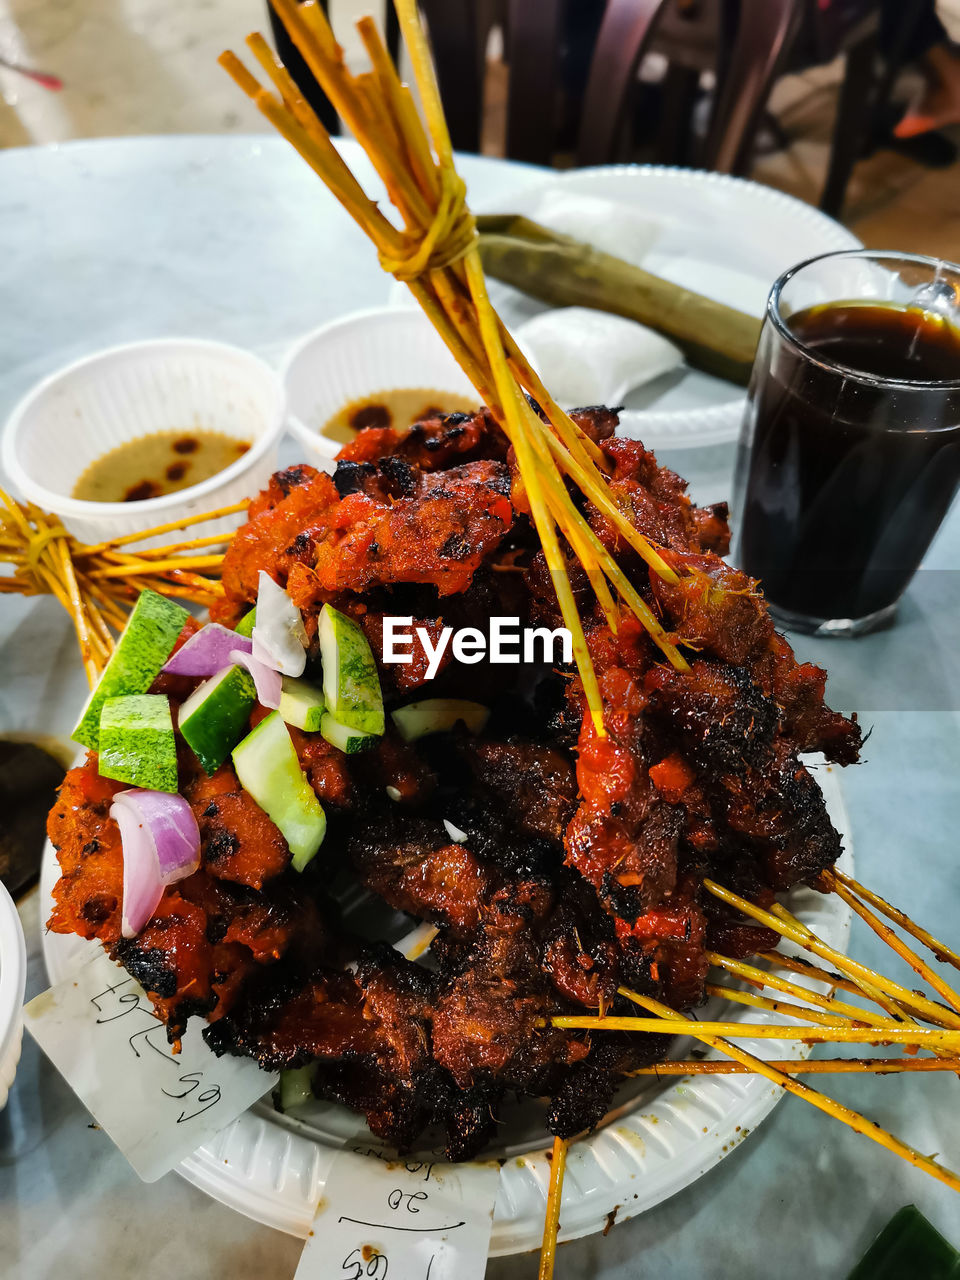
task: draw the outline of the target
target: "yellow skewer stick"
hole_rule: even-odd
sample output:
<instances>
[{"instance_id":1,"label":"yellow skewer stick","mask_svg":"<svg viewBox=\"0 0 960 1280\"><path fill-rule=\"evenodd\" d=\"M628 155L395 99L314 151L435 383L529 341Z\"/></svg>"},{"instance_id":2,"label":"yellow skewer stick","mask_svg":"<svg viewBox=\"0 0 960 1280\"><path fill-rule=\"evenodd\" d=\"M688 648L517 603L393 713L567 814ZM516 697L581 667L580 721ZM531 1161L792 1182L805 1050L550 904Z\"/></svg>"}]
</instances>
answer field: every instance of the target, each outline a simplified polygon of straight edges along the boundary
<instances>
[{"instance_id":1,"label":"yellow skewer stick","mask_svg":"<svg viewBox=\"0 0 960 1280\"><path fill-rule=\"evenodd\" d=\"M898 1002L902 1001L913 1009L934 1015L934 1020L942 1021L949 1027L960 1028L960 1015L881 975L824 943L798 921L783 910L778 914L763 909L707 878L703 885L711 894L832 964L852 977L863 989L880 990Z\"/></svg>"},{"instance_id":2,"label":"yellow skewer stick","mask_svg":"<svg viewBox=\"0 0 960 1280\"><path fill-rule=\"evenodd\" d=\"M799 1059L765 1060L768 1067L788 1075L805 1074L898 1074L920 1072L960 1071L960 1059L918 1058L884 1059L831 1058L827 1059ZM627 1073L628 1077L651 1076L676 1076L710 1074L757 1074L751 1066L737 1061L694 1060L672 1061L635 1069Z\"/></svg>"},{"instance_id":3,"label":"yellow skewer stick","mask_svg":"<svg viewBox=\"0 0 960 1280\"><path fill-rule=\"evenodd\" d=\"M561 1198L567 1157L568 1141L555 1136L552 1152L551 1172L538 1274L538 1280L551 1280L554 1273Z\"/></svg>"},{"instance_id":4,"label":"yellow skewer stick","mask_svg":"<svg viewBox=\"0 0 960 1280\"><path fill-rule=\"evenodd\" d=\"M539 1020L537 1025L568 1029L624 1031L662 1034L725 1037L744 1039L791 1039L805 1042L864 1043L876 1044L897 1043L960 1050L960 1032L915 1026L905 1027L858 1027L850 1023L821 1026L801 1026L782 1024L751 1024L728 1021L695 1022L680 1014L671 1018L643 1018L627 1016L558 1015Z\"/></svg>"},{"instance_id":5,"label":"yellow skewer stick","mask_svg":"<svg viewBox=\"0 0 960 1280\"><path fill-rule=\"evenodd\" d=\"M701 1041L775 1083L858 1132L869 1138L956 1191L960 1191L960 1176L895 1137L869 1119L795 1079L721 1037L711 1036L697 1036ZM619 991L637 1005L670 1021L676 1020L678 1016L675 1011L659 1002L621 987Z\"/></svg>"}]
</instances>

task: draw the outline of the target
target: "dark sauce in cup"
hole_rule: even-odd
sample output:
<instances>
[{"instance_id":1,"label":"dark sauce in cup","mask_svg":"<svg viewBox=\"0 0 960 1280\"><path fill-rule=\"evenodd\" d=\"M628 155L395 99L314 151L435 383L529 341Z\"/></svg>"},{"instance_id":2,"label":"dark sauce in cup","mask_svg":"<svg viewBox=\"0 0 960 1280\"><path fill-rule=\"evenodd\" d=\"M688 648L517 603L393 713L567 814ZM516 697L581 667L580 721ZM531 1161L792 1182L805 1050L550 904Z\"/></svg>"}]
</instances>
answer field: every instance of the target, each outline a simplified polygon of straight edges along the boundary
<instances>
[{"instance_id":1,"label":"dark sauce in cup","mask_svg":"<svg viewBox=\"0 0 960 1280\"><path fill-rule=\"evenodd\" d=\"M760 580L769 601L789 625L790 615L822 620L867 618L891 607L902 593L936 533L960 482L960 330L944 318L919 309L872 303L830 303L794 313L786 323L796 343L776 342L765 327L757 368L763 367L763 344L769 343L769 363L762 378L755 374L738 464L736 504L739 512L735 557L738 564Z\"/></svg>"}]
</instances>

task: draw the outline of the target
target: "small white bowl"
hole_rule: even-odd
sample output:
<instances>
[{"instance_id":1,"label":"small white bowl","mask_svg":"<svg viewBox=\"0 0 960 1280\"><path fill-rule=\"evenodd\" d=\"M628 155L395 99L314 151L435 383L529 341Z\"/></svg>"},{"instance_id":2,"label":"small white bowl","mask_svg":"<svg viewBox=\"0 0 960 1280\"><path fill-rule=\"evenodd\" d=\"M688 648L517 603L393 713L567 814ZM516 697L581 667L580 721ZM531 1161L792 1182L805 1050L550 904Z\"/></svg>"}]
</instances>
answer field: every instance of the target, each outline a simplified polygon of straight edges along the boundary
<instances>
[{"instance_id":1,"label":"small white bowl","mask_svg":"<svg viewBox=\"0 0 960 1280\"><path fill-rule=\"evenodd\" d=\"M329 462L342 446L320 434L320 429L346 405L382 392L422 388L465 398L478 405L480 397L425 315L418 309L386 307L355 312L316 330L297 341L282 363L280 374L287 398L289 431L314 459Z\"/></svg>"},{"instance_id":2,"label":"small white bowl","mask_svg":"<svg viewBox=\"0 0 960 1280\"><path fill-rule=\"evenodd\" d=\"M17 909L6 889L0 883L0 1110L5 1106L20 1057L22 1040L22 1010L26 973L26 954L24 937Z\"/></svg>"},{"instance_id":3,"label":"small white bowl","mask_svg":"<svg viewBox=\"0 0 960 1280\"><path fill-rule=\"evenodd\" d=\"M277 466L277 443L284 426L285 409L281 379L263 360L240 348L208 340L171 338L144 341L111 348L77 360L39 383L15 407L3 430L2 461L6 473L27 500L60 516L68 530L81 541L94 543L224 506L254 496ZM71 497L76 482L91 463L124 443L154 432L211 430L252 443L248 451L223 470L205 481L170 494L133 503L88 502ZM195 526L195 536L233 529L241 516Z\"/></svg>"}]
</instances>

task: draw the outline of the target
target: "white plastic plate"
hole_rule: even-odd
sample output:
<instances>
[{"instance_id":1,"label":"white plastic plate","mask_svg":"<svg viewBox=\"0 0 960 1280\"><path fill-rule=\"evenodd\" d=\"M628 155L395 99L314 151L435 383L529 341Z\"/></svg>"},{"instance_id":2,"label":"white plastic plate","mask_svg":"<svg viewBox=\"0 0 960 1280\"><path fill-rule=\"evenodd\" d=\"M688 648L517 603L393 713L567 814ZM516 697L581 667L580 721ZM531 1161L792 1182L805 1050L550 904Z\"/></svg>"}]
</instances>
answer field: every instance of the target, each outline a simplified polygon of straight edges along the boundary
<instances>
[{"instance_id":1,"label":"white plastic plate","mask_svg":"<svg viewBox=\"0 0 960 1280\"><path fill-rule=\"evenodd\" d=\"M679 1192L717 1164L754 1130L784 1094L760 1076L705 1076L661 1080L643 1076L623 1088L603 1127L571 1148L564 1187L561 1240L574 1239L602 1229L615 1206L621 1222ZM278 1115L267 1100L260 1101L177 1168L185 1178L218 1201L264 1224L306 1238L323 1187L322 1176L334 1150L357 1134L357 1118L343 1108L318 1103L298 1110L297 1117ZM523 1252L540 1246L550 1167L546 1156L550 1142L537 1104L529 1103L505 1115L504 1145L490 1154L504 1158L490 1247L492 1256ZM788 897L788 907L833 947L846 952L851 913L838 897L800 889ZM845 852L838 866L851 874L853 867L850 830L835 767L820 765L816 771L833 822L844 842ZM91 944L76 937L44 933L43 946L48 973L53 984L65 978ZM805 1057L811 1049L794 1040L743 1041L744 1048L769 1059ZM48 913L59 868L50 844L46 844L40 890ZM724 1020L772 1020L764 1011L733 1004L721 1007Z\"/></svg>"}]
</instances>

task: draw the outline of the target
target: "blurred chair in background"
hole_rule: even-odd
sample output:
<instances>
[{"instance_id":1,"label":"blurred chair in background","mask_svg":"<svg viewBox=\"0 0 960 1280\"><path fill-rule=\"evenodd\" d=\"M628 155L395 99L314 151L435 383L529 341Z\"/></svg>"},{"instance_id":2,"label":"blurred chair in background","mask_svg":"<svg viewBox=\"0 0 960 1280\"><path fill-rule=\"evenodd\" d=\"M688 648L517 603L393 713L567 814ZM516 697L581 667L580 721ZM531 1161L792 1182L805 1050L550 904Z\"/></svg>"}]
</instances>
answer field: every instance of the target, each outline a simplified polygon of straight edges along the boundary
<instances>
[{"instance_id":1,"label":"blurred chair in background","mask_svg":"<svg viewBox=\"0 0 960 1280\"><path fill-rule=\"evenodd\" d=\"M607 0L584 104L578 163L598 164L624 157L624 131L637 81L637 69L647 51L661 51L670 61L665 74L658 160L663 163L690 163L723 173L749 174L760 125L766 120L769 96L778 77L844 58L844 73L838 98L827 172L819 207L839 217L854 165L868 147L902 65L915 54L918 30L925 25L925 0ZM698 146L691 123L703 72L712 72L715 85L709 126Z\"/></svg>"},{"instance_id":2,"label":"blurred chair in background","mask_svg":"<svg viewBox=\"0 0 960 1280\"><path fill-rule=\"evenodd\" d=\"M657 88L656 126L649 143L654 161L746 175L750 170L762 124L778 125L767 115L769 97L778 76L845 59L821 208L837 216L840 212L853 168L874 135L900 68L936 30L932 0L420 0L435 54L438 79L454 146L467 152L481 150L490 33L499 28L509 72L506 91L505 154L510 158L548 165L573 155L580 166L628 160L637 156L637 124L650 125L645 107L653 97L639 77L646 55L657 54L663 68ZM307 97L334 132L336 116L270 9L278 49ZM399 39L393 5L387 0L387 43L395 55ZM705 78L713 90L705 97Z\"/></svg>"}]
</instances>

